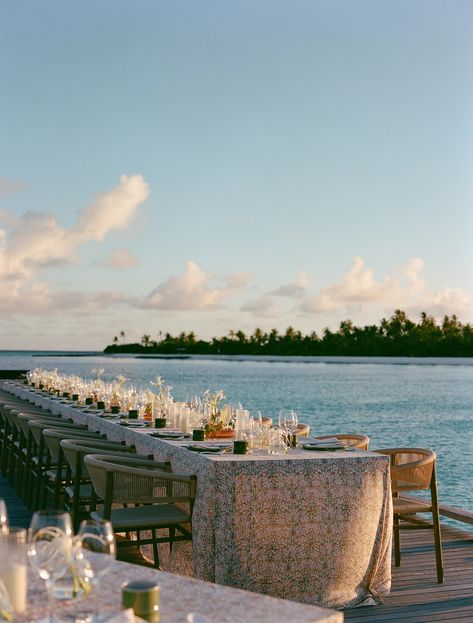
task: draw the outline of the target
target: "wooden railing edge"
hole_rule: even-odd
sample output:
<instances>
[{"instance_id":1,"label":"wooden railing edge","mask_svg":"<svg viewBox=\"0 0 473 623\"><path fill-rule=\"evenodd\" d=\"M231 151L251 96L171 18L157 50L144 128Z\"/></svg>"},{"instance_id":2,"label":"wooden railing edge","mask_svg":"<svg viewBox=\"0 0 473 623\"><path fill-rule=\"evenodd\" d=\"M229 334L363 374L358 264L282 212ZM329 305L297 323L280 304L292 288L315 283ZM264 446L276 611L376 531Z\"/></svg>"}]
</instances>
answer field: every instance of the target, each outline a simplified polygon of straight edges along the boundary
<instances>
[{"instance_id":1,"label":"wooden railing edge","mask_svg":"<svg viewBox=\"0 0 473 623\"><path fill-rule=\"evenodd\" d=\"M440 503L439 506L439 511L440 515L460 522L468 524L473 525L473 512L461 509ZM424 501L419 498L412 496L403 494L402 497L409 500L414 501Z\"/></svg>"}]
</instances>

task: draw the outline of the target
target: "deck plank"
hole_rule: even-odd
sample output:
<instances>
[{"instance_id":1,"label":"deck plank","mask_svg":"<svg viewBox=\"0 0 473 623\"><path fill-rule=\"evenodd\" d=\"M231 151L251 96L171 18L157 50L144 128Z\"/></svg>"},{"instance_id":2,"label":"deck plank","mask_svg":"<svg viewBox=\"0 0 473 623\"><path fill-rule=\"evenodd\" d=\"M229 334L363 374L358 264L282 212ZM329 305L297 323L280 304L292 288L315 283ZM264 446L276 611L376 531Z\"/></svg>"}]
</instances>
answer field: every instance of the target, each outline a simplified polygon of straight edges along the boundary
<instances>
[{"instance_id":1,"label":"deck plank","mask_svg":"<svg viewBox=\"0 0 473 623\"><path fill-rule=\"evenodd\" d=\"M436 579L435 557L432 532L428 530L402 533L402 559L400 568L393 567L392 593L381 606L345 610L345 620L354 623L420 623L473 622L473 533L443 524L442 531L444 560L445 580L442 585L437 584Z\"/></svg>"}]
</instances>

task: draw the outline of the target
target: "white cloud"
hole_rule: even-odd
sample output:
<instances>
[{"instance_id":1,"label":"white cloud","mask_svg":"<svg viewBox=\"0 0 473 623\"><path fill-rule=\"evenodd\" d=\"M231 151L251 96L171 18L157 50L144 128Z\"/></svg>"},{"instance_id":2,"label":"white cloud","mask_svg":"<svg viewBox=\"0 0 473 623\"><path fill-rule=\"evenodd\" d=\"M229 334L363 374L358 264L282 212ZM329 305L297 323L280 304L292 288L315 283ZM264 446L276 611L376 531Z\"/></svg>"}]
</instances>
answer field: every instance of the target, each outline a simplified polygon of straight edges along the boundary
<instances>
[{"instance_id":1,"label":"white cloud","mask_svg":"<svg viewBox=\"0 0 473 623\"><path fill-rule=\"evenodd\" d=\"M322 290L314 298L304 301L301 305L301 311L317 313L337 310L348 306L365 304L371 302L381 303L394 298L399 294L399 284L397 280L391 277L386 277L383 282L376 282L373 270L365 266L364 260L360 257L355 257L351 268L340 281Z\"/></svg>"},{"instance_id":2,"label":"white cloud","mask_svg":"<svg viewBox=\"0 0 473 623\"><path fill-rule=\"evenodd\" d=\"M109 254L97 263L100 266L111 269L121 271L137 268L140 264L138 257L137 257L128 250L120 248L112 250Z\"/></svg>"},{"instance_id":3,"label":"white cloud","mask_svg":"<svg viewBox=\"0 0 473 623\"><path fill-rule=\"evenodd\" d=\"M167 310L179 310L183 311L212 309L220 305L221 301L243 287L246 280L242 281L241 274L231 275L225 279L226 284L222 287L211 287L209 283L210 278L194 261L188 261L186 265L186 271L179 277L172 276L152 291L140 305L145 308L153 308Z\"/></svg>"},{"instance_id":4,"label":"white cloud","mask_svg":"<svg viewBox=\"0 0 473 623\"><path fill-rule=\"evenodd\" d=\"M362 257L355 257L352 266L341 280L321 290L313 297L305 299L299 306L299 310L304 313L315 314L342 312L346 313L368 311L390 312L397 308L401 308L410 313L415 314L425 311L437 316L455 313L459 315L472 312L472 295L464 290L447 288L437 291L430 291L421 276L424 264L420 258L411 259L403 270L402 278L390 275L378 282L375 278L373 269L367 267Z\"/></svg>"},{"instance_id":5,"label":"white cloud","mask_svg":"<svg viewBox=\"0 0 473 623\"><path fill-rule=\"evenodd\" d=\"M26 184L21 180L11 180L5 177L0 177L0 196L2 196L15 192L24 188Z\"/></svg>"},{"instance_id":6,"label":"white cloud","mask_svg":"<svg viewBox=\"0 0 473 623\"><path fill-rule=\"evenodd\" d=\"M27 305L35 305L38 313L54 308L55 304L77 305L79 309L93 308L98 295L68 292L57 293L52 292L47 284L34 282L39 270L46 267L71 262L77 250L81 245L90 241L101 241L111 231L124 228L129 225L140 205L149 195L148 186L141 175L122 175L118 186L105 193L101 193L89 207L82 210L75 225L68 229L61 225L55 215L48 212L27 211L17 219L4 210L0 216L4 226L0 230L0 287L2 291L1 309L24 314ZM117 293L101 293L98 298L103 302L117 300ZM131 264L133 258L122 256L115 259L115 268L119 265Z\"/></svg>"},{"instance_id":7,"label":"white cloud","mask_svg":"<svg viewBox=\"0 0 473 623\"><path fill-rule=\"evenodd\" d=\"M298 277L297 282L283 285L274 290L269 293L270 295L287 297L294 298L300 298L304 296L309 285L309 277L305 271L300 271Z\"/></svg>"},{"instance_id":8,"label":"white cloud","mask_svg":"<svg viewBox=\"0 0 473 623\"><path fill-rule=\"evenodd\" d=\"M14 283L7 296L0 297L0 311L17 315L45 316L60 315L71 311L85 313L102 311L106 306L129 302L127 297L119 292L84 292L67 290L63 291L55 291L46 283L38 283L28 284L24 286Z\"/></svg>"},{"instance_id":9,"label":"white cloud","mask_svg":"<svg viewBox=\"0 0 473 623\"><path fill-rule=\"evenodd\" d=\"M88 207L81 211L77 224L71 229L71 237L78 241L97 240L102 241L111 230L126 228L135 215L140 204L149 197L149 188L142 175L122 175L118 186L110 191L98 194L96 200Z\"/></svg>"},{"instance_id":10,"label":"white cloud","mask_svg":"<svg viewBox=\"0 0 473 623\"><path fill-rule=\"evenodd\" d=\"M120 179L120 184L109 192L101 193L91 205L80 213L77 223L69 230L61 226L52 213L28 211L11 224L10 231L0 229L0 276L27 279L31 279L37 270L49 265L71 261L80 244L93 240L102 240L112 230L125 228L136 213L139 206L149 195L148 187L142 176L138 175L127 176L123 175Z\"/></svg>"}]
</instances>

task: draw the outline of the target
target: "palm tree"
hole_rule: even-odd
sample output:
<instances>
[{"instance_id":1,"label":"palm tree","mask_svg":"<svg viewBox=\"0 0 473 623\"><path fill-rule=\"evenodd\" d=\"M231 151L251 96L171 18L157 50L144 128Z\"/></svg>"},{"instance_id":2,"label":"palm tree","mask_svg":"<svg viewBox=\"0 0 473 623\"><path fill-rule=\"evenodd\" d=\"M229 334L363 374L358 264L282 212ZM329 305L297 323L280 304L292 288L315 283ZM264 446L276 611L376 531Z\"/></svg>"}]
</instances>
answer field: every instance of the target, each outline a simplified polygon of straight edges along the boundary
<instances>
[{"instance_id":1,"label":"palm tree","mask_svg":"<svg viewBox=\"0 0 473 623\"><path fill-rule=\"evenodd\" d=\"M124 343L125 339L125 333L122 329L122 331L120 331L120 337Z\"/></svg>"},{"instance_id":2,"label":"palm tree","mask_svg":"<svg viewBox=\"0 0 473 623\"><path fill-rule=\"evenodd\" d=\"M150 344L151 336L147 334L144 334L141 339L141 344L146 348L150 346Z\"/></svg>"}]
</instances>

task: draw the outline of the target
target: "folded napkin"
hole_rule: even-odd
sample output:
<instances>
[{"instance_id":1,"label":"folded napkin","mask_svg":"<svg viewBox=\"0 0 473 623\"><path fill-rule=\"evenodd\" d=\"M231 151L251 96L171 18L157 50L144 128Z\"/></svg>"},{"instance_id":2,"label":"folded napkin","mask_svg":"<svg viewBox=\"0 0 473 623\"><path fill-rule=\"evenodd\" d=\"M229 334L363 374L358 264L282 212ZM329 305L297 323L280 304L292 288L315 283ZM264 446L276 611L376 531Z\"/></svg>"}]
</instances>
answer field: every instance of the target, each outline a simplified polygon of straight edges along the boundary
<instances>
[{"instance_id":1,"label":"folded napkin","mask_svg":"<svg viewBox=\"0 0 473 623\"><path fill-rule=\"evenodd\" d=\"M316 444L321 446L324 445L334 446L335 445L345 446L345 444L340 440L334 437L333 438L329 438L321 440L322 439L315 439L310 442L311 443Z\"/></svg>"},{"instance_id":2,"label":"folded napkin","mask_svg":"<svg viewBox=\"0 0 473 623\"><path fill-rule=\"evenodd\" d=\"M149 422L142 422L135 420L127 421L129 420L123 420L118 423L122 426L140 428L149 426Z\"/></svg>"},{"instance_id":3,"label":"folded napkin","mask_svg":"<svg viewBox=\"0 0 473 623\"><path fill-rule=\"evenodd\" d=\"M173 439L177 439L177 440L186 438L190 438L191 435L187 433L179 432L174 432L170 431L166 432L160 432L156 431L151 433L152 438L153 437L172 440Z\"/></svg>"},{"instance_id":4,"label":"folded napkin","mask_svg":"<svg viewBox=\"0 0 473 623\"><path fill-rule=\"evenodd\" d=\"M218 445L208 445L194 444L186 446L189 450L206 453L222 453L231 450L232 446L227 444L225 445L220 444Z\"/></svg>"}]
</instances>

